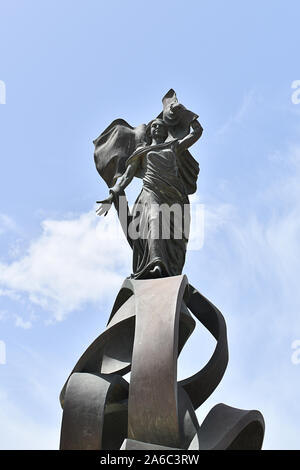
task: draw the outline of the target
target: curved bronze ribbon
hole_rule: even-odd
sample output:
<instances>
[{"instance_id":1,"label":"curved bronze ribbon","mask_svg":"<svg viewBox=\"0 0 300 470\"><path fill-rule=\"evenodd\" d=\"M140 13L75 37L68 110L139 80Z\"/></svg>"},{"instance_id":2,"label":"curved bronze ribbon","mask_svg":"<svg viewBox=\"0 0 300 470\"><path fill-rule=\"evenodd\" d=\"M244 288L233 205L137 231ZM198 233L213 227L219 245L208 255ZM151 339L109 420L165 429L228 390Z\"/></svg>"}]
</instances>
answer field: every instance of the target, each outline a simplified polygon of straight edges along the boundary
<instances>
[{"instance_id":1,"label":"curved bronze ribbon","mask_svg":"<svg viewBox=\"0 0 300 470\"><path fill-rule=\"evenodd\" d=\"M211 395L224 375L228 361L228 347L225 321L220 311L200 293L188 283L186 276L181 275L162 279L138 280L126 279L117 296L105 331L92 343L78 361L63 388L60 397L63 413L61 448L78 448L119 449L121 440L125 439L122 448L156 448L206 449L261 448L264 432L264 421L260 412L241 410L220 404L212 409L200 428L194 411ZM216 339L216 347L208 363L196 374L177 383L177 357L196 325L191 313L205 326ZM129 389L127 382L121 377L131 370Z\"/></svg>"}]
</instances>

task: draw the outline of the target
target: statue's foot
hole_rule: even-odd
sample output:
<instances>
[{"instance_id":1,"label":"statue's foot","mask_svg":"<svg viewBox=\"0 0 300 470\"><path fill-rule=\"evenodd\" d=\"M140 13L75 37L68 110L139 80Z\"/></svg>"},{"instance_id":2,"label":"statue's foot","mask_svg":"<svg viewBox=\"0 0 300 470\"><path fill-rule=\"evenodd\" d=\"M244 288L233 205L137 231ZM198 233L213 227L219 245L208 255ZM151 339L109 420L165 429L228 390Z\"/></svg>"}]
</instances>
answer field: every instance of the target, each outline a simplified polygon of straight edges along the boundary
<instances>
[{"instance_id":1,"label":"statue's foot","mask_svg":"<svg viewBox=\"0 0 300 470\"><path fill-rule=\"evenodd\" d=\"M155 265L149 272L149 276L150 274L151 278L155 278L154 279L163 277L162 269L161 266L157 265Z\"/></svg>"}]
</instances>

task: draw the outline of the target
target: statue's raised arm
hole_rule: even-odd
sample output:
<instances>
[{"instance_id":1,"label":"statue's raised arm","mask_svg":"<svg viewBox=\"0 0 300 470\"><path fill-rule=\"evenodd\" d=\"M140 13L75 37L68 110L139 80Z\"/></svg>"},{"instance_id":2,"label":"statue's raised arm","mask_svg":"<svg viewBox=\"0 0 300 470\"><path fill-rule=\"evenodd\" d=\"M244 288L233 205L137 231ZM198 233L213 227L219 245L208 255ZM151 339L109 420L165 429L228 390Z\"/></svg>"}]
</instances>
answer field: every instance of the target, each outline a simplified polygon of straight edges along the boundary
<instances>
[{"instance_id":1,"label":"statue's raised arm","mask_svg":"<svg viewBox=\"0 0 300 470\"><path fill-rule=\"evenodd\" d=\"M182 139L178 141L177 147L177 151L180 152L186 150L194 144L201 136L203 132L203 129L201 125L198 120L195 120L191 122L191 124L192 132Z\"/></svg>"}]
</instances>

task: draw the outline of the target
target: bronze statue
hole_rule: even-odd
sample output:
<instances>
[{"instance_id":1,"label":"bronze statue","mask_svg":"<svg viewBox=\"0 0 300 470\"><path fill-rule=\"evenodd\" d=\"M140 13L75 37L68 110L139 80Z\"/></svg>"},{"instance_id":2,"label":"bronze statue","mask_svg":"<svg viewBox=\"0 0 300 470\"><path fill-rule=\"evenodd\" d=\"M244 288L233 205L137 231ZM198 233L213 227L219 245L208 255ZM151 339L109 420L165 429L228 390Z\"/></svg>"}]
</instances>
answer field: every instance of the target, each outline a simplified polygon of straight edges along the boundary
<instances>
[{"instance_id":1,"label":"bronze statue","mask_svg":"<svg viewBox=\"0 0 300 470\"><path fill-rule=\"evenodd\" d=\"M126 234L133 250L133 271L132 278L139 279L166 277L181 274L184 264L189 231L189 194L195 192L199 166L187 150L201 137L203 130L195 115L178 102L174 91L170 90L163 99L164 109L160 116L151 121L148 125L133 129L117 120L95 141L95 160L98 171L110 187L110 193L107 199L98 202L102 204L97 210L98 215L106 215L113 202L120 214L118 198L125 195L124 190L135 176L143 179L143 187L128 218ZM124 166L122 176L116 181L122 159ZM115 175L111 177L113 163ZM124 150L131 150L124 157ZM171 216L169 208L174 209Z\"/></svg>"},{"instance_id":2,"label":"bronze statue","mask_svg":"<svg viewBox=\"0 0 300 470\"><path fill-rule=\"evenodd\" d=\"M109 195L97 210L98 215L106 214L113 202L128 241L133 250L133 274L124 281L114 302L106 328L85 351L74 366L60 394L60 401L63 409L60 448L67 450L161 450L165 452L183 450L252 450L261 448L264 436L264 418L258 410L243 410L220 403L211 409L200 426L195 412L214 391L222 378L227 366L228 352L226 325L223 315L213 304L191 285L182 271L185 259L189 228L189 194L195 193L199 166L187 149L201 137L202 129L196 115L179 104L174 91L170 90L163 99L163 111L147 125L143 124L134 128L122 119L115 120L95 141L95 162L98 171L109 187ZM216 346L208 362L201 370L182 380L177 380L177 359L196 325L196 320L212 334L216 341ZM143 185L130 214L124 190L135 176L143 179ZM129 384L124 376L131 371Z\"/></svg>"}]
</instances>

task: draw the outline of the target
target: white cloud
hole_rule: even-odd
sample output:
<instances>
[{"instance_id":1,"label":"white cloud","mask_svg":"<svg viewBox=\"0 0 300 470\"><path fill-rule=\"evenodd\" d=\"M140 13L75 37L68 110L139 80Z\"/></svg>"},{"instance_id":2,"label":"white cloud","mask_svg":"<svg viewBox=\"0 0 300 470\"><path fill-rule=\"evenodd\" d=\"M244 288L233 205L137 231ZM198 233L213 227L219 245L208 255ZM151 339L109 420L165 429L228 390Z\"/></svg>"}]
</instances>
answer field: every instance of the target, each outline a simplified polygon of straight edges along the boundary
<instances>
[{"instance_id":1,"label":"white cloud","mask_svg":"<svg viewBox=\"0 0 300 470\"><path fill-rule=\"evenodd\" d=\"M61 320L70 312L83 306L84 302L97 302L106 298L122 281L124 277L130 274L131 251L120 229L119 224L113 211L105 218L98 218L93 211L68 220L45 220L42 224L42 233L38 238L32 241L26 253L21 257L10 263L0 263L0 287L4 296L6 292L10 297L25 294L32 303L51 313L54 320ZM22 326L19 318L17 326Z\"/></svg>"},{"instance_id":2,"label":"white cloud","mask_svg":"<svg viewBox=\"0 0 300 470\"><path fill-rule=\"evenodd\" d=\"M300 146L290 146L285 154L277 152L274 162L274 174L276 178L270 175L269 185L259 193L255 191L255 203L252 210L238 203L235 205L226 203L205 205L205 243L202 255L217 261L224 266L230 261L235 270L231 273L232 281L236 282L235 276L254 286L258 283L280 287L276 294L284 296L289 303L296 298L300 298L300 293L297 287L300 268Z\"/></svg>"},{"instance_id":3,"label":"white cloud","mask_svg":"<svg viewBox=\"0 0 300 470\"><path fill-rule=\"evenodd\" d=\"M14 220L6 214L0 213L0 234L1 234L8 231L15 230L16 228L16 224Z\"/></svg>"},{"instance_id":4,"label":"white cloud","mask_svg":"<svg viewBox=\"0 0 300 470\"><path fill-rule=\"evenodd\" d=\"M14 315L15 319L15 326L18 327L22 328L26 330L26 329L30 329L32 326L32 322L29 320L25 321L22 317L18 315Z\"/></svg>"},{"instance_id":5,"label":"white cloud","mask_svg":"<svg viewBox=\"0 0 300 470\"><path fill-rule=\"evenodd\" d=\"M3 296L8 297L13 300L21 300L21 296L19 295L14 291L10 289L4 289L0 288L0 296Z\"/></svg>"}]
</instances>

